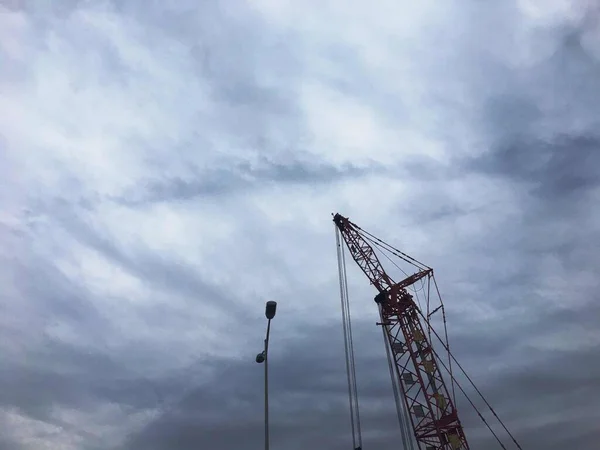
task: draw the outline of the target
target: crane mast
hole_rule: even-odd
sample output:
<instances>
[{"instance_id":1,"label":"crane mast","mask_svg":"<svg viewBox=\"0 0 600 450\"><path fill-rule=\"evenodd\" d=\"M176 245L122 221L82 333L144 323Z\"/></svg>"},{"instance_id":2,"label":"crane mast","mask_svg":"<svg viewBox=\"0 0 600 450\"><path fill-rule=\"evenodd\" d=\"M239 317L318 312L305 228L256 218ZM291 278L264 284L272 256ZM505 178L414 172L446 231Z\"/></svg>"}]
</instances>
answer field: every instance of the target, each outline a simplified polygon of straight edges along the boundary
<instances>
[{"instance_id":1,"label":"crane mast","mask_svg":"<svg viewBox=\"0 0 600 450\"><path fill-rule=\"evenodd\" d=\"M408 289L419 281L433 276L432 269L422 265L417 272L398 282L394 281L385 271L375 251L358 226L339 214L335 214L333 219L352 257L378 291L374 299L378 307L382 327L393 357L395 381L401 388L404 405L409 417L415 439L420 450L468 450L469 448L453 399L444 382L436 354L421 321L422 314Z\"/></svg>"}]
</instances>

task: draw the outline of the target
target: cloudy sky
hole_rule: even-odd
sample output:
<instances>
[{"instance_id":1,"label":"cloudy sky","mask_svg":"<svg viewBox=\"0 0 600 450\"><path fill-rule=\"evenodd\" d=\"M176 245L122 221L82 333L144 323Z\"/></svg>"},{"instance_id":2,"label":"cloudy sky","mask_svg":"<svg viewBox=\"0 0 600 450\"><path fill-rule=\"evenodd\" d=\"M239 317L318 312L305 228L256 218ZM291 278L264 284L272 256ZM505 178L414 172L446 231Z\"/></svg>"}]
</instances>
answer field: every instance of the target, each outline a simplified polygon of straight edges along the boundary
<instances>
[{"instance_id":1,"label":"cloudy sky","mask_svg":"<svg viewBox=\"0 0 600 450\"><path fill-rule=\"evenodd\" d=\"M175 1L137 0L0 0L0 450L162 450L262 448L262 371L253 361L264 336L264 301L274 299L280 304L272 332L271 377L272 447L283 450L351 448L332 212L338 212L434 268L447 306L450 339L456 355L526 449L596 450L600 407L600 287L597 271L600 260L600 31L595 10L583 0L312 1L272 0ZM391 390L371 286L355 266L348 268L365 449L400 449ZM459 399L459 408L472 448L496 448L468 404Z\"/></svg>"}]
</instances>

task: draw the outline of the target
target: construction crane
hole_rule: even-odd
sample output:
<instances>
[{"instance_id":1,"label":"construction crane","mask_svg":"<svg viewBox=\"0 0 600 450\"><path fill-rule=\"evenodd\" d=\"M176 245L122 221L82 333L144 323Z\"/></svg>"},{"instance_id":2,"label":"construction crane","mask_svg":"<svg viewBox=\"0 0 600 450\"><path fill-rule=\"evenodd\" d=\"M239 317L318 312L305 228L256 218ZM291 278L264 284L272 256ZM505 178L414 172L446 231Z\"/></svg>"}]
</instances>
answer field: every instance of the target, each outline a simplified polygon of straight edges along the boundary
<instances>
[{"instance_id":1,"label":"construction crane","mask_svg":"<svg viewBox=\"0 0 600 450\"><path fill-rule=\"evenodd\" d=\"M453 374L453 362L460 369L508 434L517 448L522 448L451 353L448 345L445 312L432 269L363 230L344 216L336 213L333 218L336 228L341 297L353 441L353 449L362 450L362 439L350 312L343 240L352 257L377 291L374 299L379 311L380 322L376 323L382 328L404 450L466 450L470 449L456 406L455 387L459 388L503 449L507 448L457 381ZM378 253L386 256L403 274L400 282L392 279L381 263ZM444 331L442 336L432 327L432 317L442 315ZM432 336L441 342L445 354L441 357L432 346ZM412 274L395 262L393 258L412 269ZM442 372L450 376L450 389L446 383ZM432 290L437 296L437 302L432 304ZM422 299L424 305L418 306Z\"/></svg>"}]
</instances>

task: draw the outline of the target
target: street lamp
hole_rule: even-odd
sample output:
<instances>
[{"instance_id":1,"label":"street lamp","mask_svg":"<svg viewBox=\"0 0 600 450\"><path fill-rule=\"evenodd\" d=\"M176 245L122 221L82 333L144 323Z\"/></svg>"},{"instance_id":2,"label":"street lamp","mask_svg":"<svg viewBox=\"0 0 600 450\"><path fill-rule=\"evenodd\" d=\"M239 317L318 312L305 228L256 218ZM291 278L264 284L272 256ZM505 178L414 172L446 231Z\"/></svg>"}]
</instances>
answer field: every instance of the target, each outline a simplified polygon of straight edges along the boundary
<instances>
[{"instance_id":1,"label":"street lamp","mask_svg":"<svg viewBox=\"0 0 600 450\"><path fill-rule=\"evenodd\" d=\"M275 316L277 304L274 300L266 302L265 315L268 320L266 333L266 337L264 341L264 350L256 356L256 363L264 363L264 381L265 385L264 392L265 404L264 408L265 434L265 450L269 450L269 425L268 402L268 349L271 321Z\"/></svg>"}]
</instances>

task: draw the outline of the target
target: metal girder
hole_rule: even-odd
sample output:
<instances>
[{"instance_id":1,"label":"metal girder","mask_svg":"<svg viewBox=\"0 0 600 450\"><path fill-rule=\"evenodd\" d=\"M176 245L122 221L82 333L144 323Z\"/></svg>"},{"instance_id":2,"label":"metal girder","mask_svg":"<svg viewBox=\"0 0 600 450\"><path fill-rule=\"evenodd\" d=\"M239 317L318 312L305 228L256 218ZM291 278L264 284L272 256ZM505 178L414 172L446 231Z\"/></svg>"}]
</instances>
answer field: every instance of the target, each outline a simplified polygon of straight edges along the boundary
<instances>
[{"instance_id":1,"label":"metal girder","mask_svg":"<svg viewBox=\"0 0 600 450\"><path fill-rule=\"evenodd\" d=\"M396 376L401 387L404 401L409 414L415 438L421 450L469 450L468 444L454 404L445 383L433 350L422 325L418 307L406 289L431 273L431 269L421 270L396 284L385 271L370 243L363 236L360 229L343 216L336 214L333 219L339 229L352 257L378 291L375 300L379 308L381 323L384 329L394 357Z\"/></svg>"}]
</instances>

